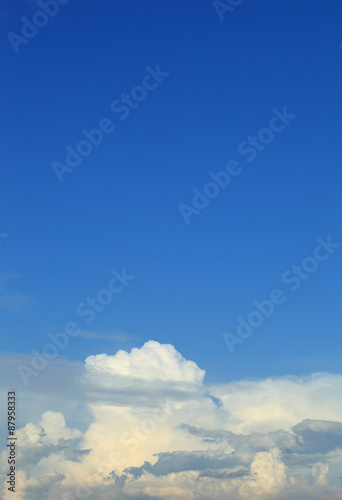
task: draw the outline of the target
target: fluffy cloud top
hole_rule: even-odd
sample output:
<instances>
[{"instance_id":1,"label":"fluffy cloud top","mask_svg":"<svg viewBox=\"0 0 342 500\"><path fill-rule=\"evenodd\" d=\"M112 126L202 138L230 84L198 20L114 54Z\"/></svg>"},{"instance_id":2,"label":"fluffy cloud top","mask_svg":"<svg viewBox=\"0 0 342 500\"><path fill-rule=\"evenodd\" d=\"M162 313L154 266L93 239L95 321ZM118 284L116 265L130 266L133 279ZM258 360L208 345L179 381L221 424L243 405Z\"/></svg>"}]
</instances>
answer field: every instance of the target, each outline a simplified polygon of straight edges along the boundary
<instances>
[{"instance_id":1,"label":"fluffy cloud top","mask_svg":"<svg viewBox=\"0 0 342 500\"><path fill-rule=\"evenodd\" d=\"M17 438L20 442L20 447L27 447L44 444L49 445L57 445L59 441L75 439L81 436L81 432L76 429L69 429L66 425L65 419L62 413L51 411L44 412L38 425L28 423L24 428L17 430Z\"/></svg>"},{"instance_id":2,"label":"fluffy cloud top","mask_svg":"<svg viewBox=\"0 0 342 500\"><path fill-rule=\"evenodd\" d=\"M100 354L86 358L85 363L88 373L95 373L101 375L105 375L137 379L144 381L156 381L183 382L197 384L202 384L205 375L205 371L200 369L195 362L184 359L180 353L170 344L161 344L152 340L147 342L140 348L133 348L130 353L120 349L115 355Z\"/></svg>"}]
</instances>

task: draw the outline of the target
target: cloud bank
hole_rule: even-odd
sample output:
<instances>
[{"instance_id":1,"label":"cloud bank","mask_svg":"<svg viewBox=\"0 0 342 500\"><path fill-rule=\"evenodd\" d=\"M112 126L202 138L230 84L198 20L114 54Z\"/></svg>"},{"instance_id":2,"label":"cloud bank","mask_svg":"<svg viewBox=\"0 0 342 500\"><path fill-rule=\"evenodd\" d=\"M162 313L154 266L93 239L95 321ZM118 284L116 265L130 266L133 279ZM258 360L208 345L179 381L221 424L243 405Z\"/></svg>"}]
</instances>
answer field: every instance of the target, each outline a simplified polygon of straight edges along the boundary
<instances>
[{"instance_id":1,"label":"cloud bank","mask_svg":"<svg viewBox=\"0 0 342 500\"><path fill-rule=\"evenodd\" d=\"M246 380L210 386L204 383L205 372L192 361L184 359L172 345L149 341L140 348L133 348L130 352L120 351L113 355L102 354L88 357L77 372L71 368L65 393L81 394L75 407L54 387L55 395L58 399L58 411L47 407L33 418L32 409L40 393L32 392L29 399L31 417L17 433L19 465L17 498L29 500L121 499L212 500L235 499L271 500L300 499L341 499L342 433L342 402L341 397L342 375L316 374L304 377L282 377L256 381ZM1 454L1 497L6 500L13 497L6 487L7 455L5 449ZM64 371L64 380L68 379L67 367ZM102 396L97 399L93 396L96 391ZM87 414L87 426L82 418Z\"/></svg>"}]
</instances>

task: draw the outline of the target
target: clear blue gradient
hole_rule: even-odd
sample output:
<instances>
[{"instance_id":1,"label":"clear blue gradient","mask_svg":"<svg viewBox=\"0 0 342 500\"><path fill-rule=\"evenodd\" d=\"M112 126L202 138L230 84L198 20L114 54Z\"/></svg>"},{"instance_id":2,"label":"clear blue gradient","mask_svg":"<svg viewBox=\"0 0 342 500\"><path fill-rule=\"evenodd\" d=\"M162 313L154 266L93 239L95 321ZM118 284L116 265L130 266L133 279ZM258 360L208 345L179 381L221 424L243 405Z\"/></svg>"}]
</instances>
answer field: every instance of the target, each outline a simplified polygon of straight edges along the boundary
<instances>
[{"instance_id":1,"label":"clear blue gradient","mask_svg":"<svg viewBox=\"0 0 342 500\"><path fill-rule=\"evenodd\" d=\"M25 353L44 347L48 333L62 330L67 321L77 321L84 330L118 332L133 336L138 347L149 339L173 344L180 353L207 371L207 381L227 381L244 377L309 373L317 371L341 372L341 296L342 246L292 293L281 282L282 273L313 253L318 236L342 243L341 219L342 95L342 2L245 0L221 22L210 1L71 1L15 54L7 37L8 32L21 33L22 15L30 19L39 8L35 2L13 2L1 7L1 162L3 166L1 188L2 214L0 232L9 234L0 244L1 272L18 274L3 286L5 296L15 289L36 299L32 305L16 313L4 305L0 310L2 329L1 350ZM231 355L221 335L226 331L235 333L237 315L245 318L254 308L252 302L268 298L274 287L286 290L287 300ZM95 128L107 116L117 127L71 174L65 173L60 184L50 164L55 161L64 163L67 144L74 148L82 138L81 130ZM186 225L177 205L192 203L193 187L201 190L210 179L209 172L223 170L229 160L238 160L243 171ZM136 277L88 326L76 313L77 305L107 286L111 269L123 269ZM269 125L273 108L284 109L297 116L249 163L237 150L240 143ZM147 67L157 67L170 74L123 120L109 108L112 102L142 83ZM119 345L76 337L61 354L75 360L107 350L113 352Z\"/></svg>"}]
</instances>

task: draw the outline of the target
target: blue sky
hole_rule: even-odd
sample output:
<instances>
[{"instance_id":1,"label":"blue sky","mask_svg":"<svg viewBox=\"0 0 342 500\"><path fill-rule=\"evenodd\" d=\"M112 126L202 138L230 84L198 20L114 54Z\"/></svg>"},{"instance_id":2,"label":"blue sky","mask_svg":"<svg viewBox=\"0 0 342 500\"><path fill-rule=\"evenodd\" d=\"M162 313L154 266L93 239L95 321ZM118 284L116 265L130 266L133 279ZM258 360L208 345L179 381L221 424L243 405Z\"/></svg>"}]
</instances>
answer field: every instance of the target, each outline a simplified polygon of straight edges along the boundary
<instances>
[{"instance_id":1,"label":"blue sky","mask_svg":"<svg viewBox=\"0 0 342 500\"><path fill-rule=\"evenodd\" d=\"M0 400L5 402L9 391L16 391L16 499L35 500L66 498L181 500L239 500L341 499L342 436L341 309L342 234L341 205L342 3L338 0L186 0L100 0L14 0L0 7L2 49L0 53L1 136L0 307ZM0 496L6 500L14 498L7 486L9 425L0 419Z\"/></svg>"},{"instance_id":2,"label":"blue sky","mask_svg":"<svg viewBox=\"0 0 342 500\"><path fill-rule=\"evenodd\" d=\"M140 346L149 339L174 345L177 350L206 370L206 380L227 382L235 379L323 371L340 372L341 347L340 276L342 264L342 249L337 249L293 294L281 281L282 273L314 252L317 236L341 242L341 158L342 50L341 4L337 1L279 2L245 0L221 21L210 1L162 2L83 2L72 0L15 53L7 37L8 32L21 33L23 15L30 19L38 9L36 2L16 2L1 8L3 49L0 56L4 72L1 79L2 193L1 231L9 236L1 242L1 266L4 277L1 317L4 332L0 350L28 354L34 348L41 352L49 334L62 330L66 321L78 321L82 329L123 336L123 340L74 338L62 354L73 360L82 360L88 355L114 351L122 345ZM221 335L226 331L235 333L237 316L246 317L253 309L253 301L267 299L274 288L286 290L287 300L231 355ZM209 172L223 170L229 160L238 160L243 171L186 225L177 205L191 204L194 188L202 189L210 179ZM60 184L50 164L65 161L67 144L74 148L82 138L82 129L95 129L104 117L110 118L116 127L71 174L65 173ZM107 286L111 269L123 269L136 277L88 326L76 313L77 305ZM237 150L239 144L268 125L275 109L285 108L296 117L250 163ZM147 67L157 68L170 74L123 120L109 108L112 102L142 83Z\"/></svg>"}]
</instances>

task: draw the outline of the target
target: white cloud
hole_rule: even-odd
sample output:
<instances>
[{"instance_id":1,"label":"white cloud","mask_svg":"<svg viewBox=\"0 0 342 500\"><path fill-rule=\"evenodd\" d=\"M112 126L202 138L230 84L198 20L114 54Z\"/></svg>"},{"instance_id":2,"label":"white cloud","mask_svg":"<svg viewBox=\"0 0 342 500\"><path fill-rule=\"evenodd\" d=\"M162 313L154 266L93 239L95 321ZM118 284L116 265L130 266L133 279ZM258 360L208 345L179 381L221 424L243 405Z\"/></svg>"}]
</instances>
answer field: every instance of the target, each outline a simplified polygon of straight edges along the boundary
<instances>
[{"instance_id":1,"label":"white cloud","mask_svg":"<svg viewBox=\"0 0 342 500\"><path fill-rule=\"evenodd\" d=\"M342 426L341 375L317 374L306 377L284 377L207 386L203 382L205 372L192 361L184 359L173 346L150 341L139 349L135 348L129 353L121 351L112 356L105 354L87 357L82 383L80 369L66 363L63 372L63 386L54 385L61 411L53 411L49 408L18 431L20 462L27 479L22 482L25 500L62 499L64 494L72 498L94 500L120 499L207 500L246 499L251 500L342 499L339 476L342 463ZM87 410L90 422L82 431L75 429L75 398L79 398L79 420ZM25 415L24 404L29 404L31 410L38 397L35 388L28 403L21 397L21 413ZM1 454L1 470L6 471L6 451ZM101 395L97 401L94 396L96 392Z\"/></svg>"},{"instance_id":2,"label":"white cloud","mask_svg":"<svg viewBox=\"0 0 342 500\"><path fill-rule=\"evenodd\" d=\"M240 495L250 498L254 495L260 495L271 492L277 493L283 489L287 480L285 464L281 460L281 451L275 448L267 452L258 452L250 466L251 478L244 483L242 485L239 490Z\"/></svg>"},{"instance_id":3,"label":"white cloud","mask_svg":"<svg viewBox=\"0 0 342 500\"><path fill-rule=\"evenodd\" d=\"M319 373L304 377L280 377L257 381L242 381L217 386L212 388L211 394L221 400L223 406L230 415L230 429L243 434L247 434L253 431L258 432L268 432L282 428L287 430L304 419L339 421L342 413L342 399L338 397L338 393L342 391L342 376L330 374Z\"/></svg>"},{"instance_id":4,"label":"white cloud","mask_svg":"<svg viewBox=\"0 0 342 500\"><path fill-rule=\"evenodd\" d=\"M32 423L28 423L24 428L18 430L16 434L17 438L19 441L21 447L31 447L37 445L37 446L41 445L41 439L44 433L44 429L40 425L36 425Z\"/></svg>"},{"instance_id":5,"label":"white cloud","mask_svg":"<svg viewBox=\"0 0 342 500\"><path fill-rule=\"evenodd\" d=\"M86 368L89 373L139 379L143 381L174 382L183 382L197 384L202 384L205 375L205 371L200 369L193 361L185 360L181 355L171 344L161 344L152 340L147 342L140 348L133 348L130 353L120 349L115 355L111 356L104 354L89 356L85 361Z\"/></svg>"},{"instance_id":6,"label":"white cloud","mask_svg":"<svg viewBox=\"0 0 342 500\"><path fill-rule=\"evenodd\" d=\"M63 414L59 412L48 411L43 414L40 422L40 426L44 429L44 435L41 440L43 444L58 444L59 440L66 440L75 439L81 436L81 432L76 429L69 429L66 425L65 420Z\"/></svg>"}]
</instances>

